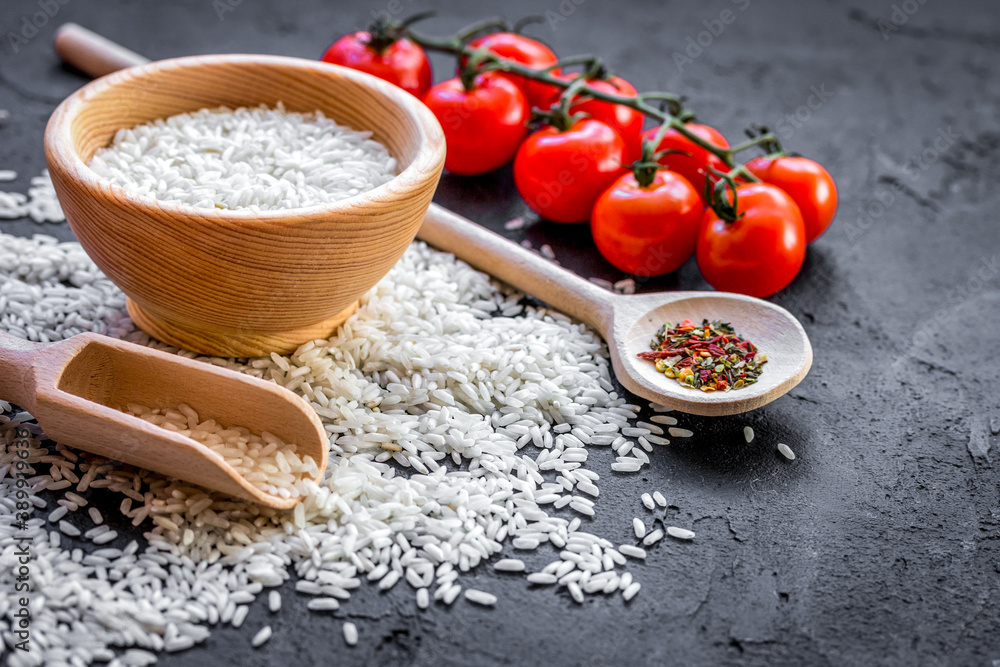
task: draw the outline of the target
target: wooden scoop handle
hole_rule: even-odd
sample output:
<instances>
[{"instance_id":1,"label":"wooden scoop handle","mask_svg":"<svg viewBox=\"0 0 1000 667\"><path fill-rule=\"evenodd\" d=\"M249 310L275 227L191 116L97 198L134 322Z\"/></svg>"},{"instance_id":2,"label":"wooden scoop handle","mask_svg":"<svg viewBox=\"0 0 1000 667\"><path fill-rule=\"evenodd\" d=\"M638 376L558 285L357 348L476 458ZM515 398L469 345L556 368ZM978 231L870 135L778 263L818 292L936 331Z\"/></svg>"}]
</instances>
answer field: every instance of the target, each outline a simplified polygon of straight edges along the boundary
<instances>
[{"instance_id":1,"label":"wooden scoop handle","mask_svg":"<svg viewBox=\"0 0 1000 667\"><path fill-rule=\"evenodd\" d=\"M42 345L38 344L0 332L0 398L10 401L31 412L35 409L35 390L32 365Z\"/></svg>"},{"instance_id":2,"label":"wooden scoop handle","mask_svg":"<svg viewBox=\"0 0 1000 667\"><path fill-rule=\"evenodd\" d=\"M419 238L464 260L479 269L504 281L525 292L541 299L551 306L591 325L603 332L607 332L613 309L613 294L531 252L503 237L435 204L431 204L418 233Z\"/></svg>"},{"instance_id":3,"label":"wooden scoop handle","mask_svg":"<svg viewBox=\"0 0 1000 667\"><path fill-rule=\"evenodd\" d=\"M74 23L67 23L60 27L55 36L55 47L57 52L65 62L85 73L96 78L133 66L149 63L148 59Z\"/></svg>"}]
</instances>

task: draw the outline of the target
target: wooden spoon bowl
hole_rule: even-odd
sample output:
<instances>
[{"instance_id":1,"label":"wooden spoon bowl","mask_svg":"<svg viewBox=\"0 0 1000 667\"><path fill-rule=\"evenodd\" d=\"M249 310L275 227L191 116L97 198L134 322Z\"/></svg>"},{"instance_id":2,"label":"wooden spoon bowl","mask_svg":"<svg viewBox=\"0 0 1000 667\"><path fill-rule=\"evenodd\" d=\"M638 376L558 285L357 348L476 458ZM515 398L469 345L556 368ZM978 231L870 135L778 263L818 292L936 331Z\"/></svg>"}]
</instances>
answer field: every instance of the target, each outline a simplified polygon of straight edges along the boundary
<instances>
[{"instance_id":1,"label":"wooden spoon bowl","mask_svg":"<svg viewBox=\"0 0 1000 667\"><path fill-rule=\"evenodd\" d=\"M77 238L102 271L126 293L132 319L151 335L173 345L206 354L241 357L290 352L303 342L328 336L355 308L359 298L389 271L413 239L430 202L444 165L444 136L433 114L410 94L373 76L337 66L302 59L261 55L220 55L181 58L132 67L92 82L65 100L51 117L45 135L45 155L60 203ZM383 186L339 202L295 209L260 212L200 209L137 195L103 180L86 165L97 150L108 145L119 129L207 107L273 106L280 102L291 112L321 112L338 122L356 129L370 130L398 161L399 174Z\"/></svg>"},{"instance_id":2,"label":"wooden spoon bowl","mask_svg":"<svg viewBox=\"0 0 1000 667\"><path fill-rule=\"evenodd\" d=\"M611 338L617 345L609 344L617 377L629 391L662 404L667 404L687 412L712 416L745 412L762 406L794 387L807 373L811 365L812 351L808 338L798 321L783 308L762 300L742 295L716 292L678 292L620 296L612 299L614 311L614 332ZM657 371L653 363L635 356L640 352L649 350L651 340L665 322L676 324L687 318L699 322L703 319L731 322L740 335L750 340L766 355L768 360L758 381L747 387L726 392L702 392L681 385Z\"/></svg>"}]
</instances>

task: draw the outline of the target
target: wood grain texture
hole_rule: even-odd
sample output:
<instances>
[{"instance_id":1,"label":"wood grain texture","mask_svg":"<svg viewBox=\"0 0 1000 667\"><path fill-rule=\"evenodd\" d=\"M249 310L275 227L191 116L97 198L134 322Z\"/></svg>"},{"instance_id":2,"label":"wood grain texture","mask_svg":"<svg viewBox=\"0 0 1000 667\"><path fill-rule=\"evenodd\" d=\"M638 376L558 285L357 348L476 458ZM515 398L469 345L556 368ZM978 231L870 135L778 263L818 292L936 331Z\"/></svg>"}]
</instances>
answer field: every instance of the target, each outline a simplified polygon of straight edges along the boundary
<instances>
[{"instance_id":1,"label":"wood grain texture","mask_svg":"<svg viewBox=\"0 0 1000 667\"><path fill-rule=\"evenodd\" d=\"M321 472L312 478L317 482L327 467L329 440L314 410L299 396L273 383L161 351L94 334L81 334L55 344L35 345L0 332L0 396L14 401L34 415L48 438L73 447L276 508L288 509L299 501L268 495L251 485L211 450L191 439L122 412L130 402L153 408L175 407L181 403L189 404L204 419L213 418L225 426L242 426L257 434L266 430L295 445L299 454L313 456Z\"/></svg>"},{"instance_id":2,"label":"wood grain texture","mask_svg":"<svg viewBox=\"0 0 1000 667\"><path fill-rule=\"evenodd\" d=\"M417 235L423 240L457 256L504 281L593 326L608 342L613 367L620 382L632 393L683 412L709 416L736 414L759 408L788 392L804 378L812 364L812 350L808 337L798 320L787 310L757 298L722 292L688 292L616 295L447 210L432 204ZM658 373L652 363L636 358L637 353L647 349L657 329L666 321L676 322L688 318L699 322L702 318L730 321L739 333L751 339L769 359L758 383L739 390L707 393L684 387Z\"/></svg>"},{"instance_id":3,"label":"wood grain texture","mask_svg":"<svg viewBox=\"0 0 1000 667\"><path fill-rule=\"evenodd\" d=\"M348 309L395 264L415 235L443 170L445 144L441 128L429 110L409 94L375 77L337 66L295 58L249 55L220 55L165 60L120 71L89 84L63 102L51 117L45 136L46 160L67 220L86 251L141 312L142 327L165 342L206 354L247 357L293 350L302 342L330 335ZM98 149L108 145L116 130L204 107L274 105L280 101L292 112L320 111L342 124L371 131L398 161L400 173L388 183L368 192L334 204L266 212L203 210L135 195L104 181L85 165Z\"/></svg>"}]
</instances>

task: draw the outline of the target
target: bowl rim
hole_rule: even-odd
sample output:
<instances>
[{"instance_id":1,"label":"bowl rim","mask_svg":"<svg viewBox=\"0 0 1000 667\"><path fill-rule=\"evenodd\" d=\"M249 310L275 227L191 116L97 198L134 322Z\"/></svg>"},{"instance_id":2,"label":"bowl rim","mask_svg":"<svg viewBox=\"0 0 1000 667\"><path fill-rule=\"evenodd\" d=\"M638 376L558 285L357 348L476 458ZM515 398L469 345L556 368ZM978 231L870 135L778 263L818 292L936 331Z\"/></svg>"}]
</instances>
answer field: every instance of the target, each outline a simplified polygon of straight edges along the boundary
<instances>
[{"instance_id":1,"label":"bowl rim","mask_svg":"<svg viewBox=\"0 0 1000 667\"><path fill-rule=\"evenodd\" d=\"M296 57L256 54L217 54L172 58L130 67L92 81L70 95L58 106L49 119L44 136L46 157L79 184L90 189L112 189L116 196L137 207L156 209L169 214L203 219L211 223L240 222L294 223L343 213L369 202L384 201L384 194L393 191L407 191L419 186L439 172L444 162L445 146L444 133L436 117L419 99L402 89L373 75L338 65ZM353 80L396 102L415 121L419 144L416 155L407 167L385 183L375 188L338 201L299 207L263 210L203 208L135 193L107 180L90 168L77 151L71 133L72 123L95 96L121 84L162 71L225 64L291 67L305 71L331 73Z\"/></svg>"}]
</instances>

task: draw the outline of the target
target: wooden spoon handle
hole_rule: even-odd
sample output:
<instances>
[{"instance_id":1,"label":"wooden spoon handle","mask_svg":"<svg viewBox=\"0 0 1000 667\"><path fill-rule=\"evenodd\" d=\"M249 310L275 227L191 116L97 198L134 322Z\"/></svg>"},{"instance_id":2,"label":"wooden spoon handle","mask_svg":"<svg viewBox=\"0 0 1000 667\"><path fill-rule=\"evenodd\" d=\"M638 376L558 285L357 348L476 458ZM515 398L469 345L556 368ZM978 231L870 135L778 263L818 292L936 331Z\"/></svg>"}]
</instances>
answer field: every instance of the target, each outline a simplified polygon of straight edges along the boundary
<instances>
[{"instance_id":1,"label":"wooden spoon handle","mask_svg":"<svg viewBox=\"0 0 1000 667\"><path fill-rule=\"evenodd\" d=\"M521 247L507 239L435 204L431 204L418 233L418 237L440 249L452 253L477 268L500 279L564 312L593 326L602 332L606 332L612 315L613 294Z\"/></svg>"},{"instance_id":2,"label":"wooden spoon handle","mask_svg":"<svg viewBox=\"0 0 1000 667\"><path fill-rule=\"evenodd\" d=\"M42 346L0 331L0 398L10 401L29 411L33 411L35 403L35 389L32 368L33 361Z\"/></svg>"},{"instance_id":3,"label":"wooden spoon handle","mask_svg":"<svg viewBox=\"0 0 1000 667\"><path fill-rule=\"evenodd\" d=\"M57 52L64 61L90 76L97 78L125 68L148 63L147 59L93 32L73 23L67 23L60 27L55 36L55 47Z\"/></svg>"}]
</instances>

